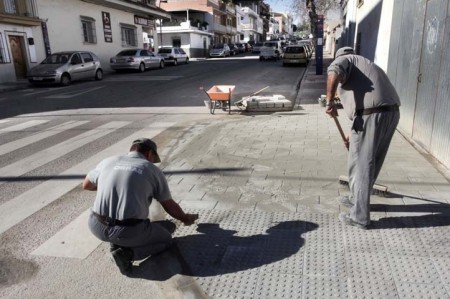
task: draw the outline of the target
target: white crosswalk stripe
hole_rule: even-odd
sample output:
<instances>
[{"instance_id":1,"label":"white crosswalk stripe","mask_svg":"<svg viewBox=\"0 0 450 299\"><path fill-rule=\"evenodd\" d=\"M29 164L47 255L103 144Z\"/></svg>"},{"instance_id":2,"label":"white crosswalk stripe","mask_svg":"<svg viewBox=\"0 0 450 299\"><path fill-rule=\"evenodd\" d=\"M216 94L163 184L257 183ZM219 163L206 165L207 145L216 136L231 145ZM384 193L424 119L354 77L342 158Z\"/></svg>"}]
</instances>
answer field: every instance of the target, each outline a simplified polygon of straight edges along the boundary
<instances>
[{"instance_id":1,"label":"white crosswalk stripe","mask_svg":"<svg viewBox=\"0 0 450 299\"><path fill-rule=\"evenodd\" d=\"M67 130L74 128L83 124L88 123L88 121L71 121L49 128L42 132L35 134L34 135L17 140L1 145L0 146L0 156L13 151L19 148L24 147L48 137L52 136Z\"/></svg>"},{"instance_id":2,"label":"white crosswalk stripe","mask_svg":"<svg viewBox=\"0 0 450 299\"><path fill-rule=\"evenodd\" d=\"M60 173L61 178L56 178L44 182L30 189L10 200L0 205L0 235L66 194L81 183L80 174L84 175L106 157L122 153L128 148L132 140L145 136L150 138L159 134L176 123L173 122L155 122L147 127L132 134L74 166ZM92 235L87 226L87 220L90 213L88 209L50 238L35 249L31 254L45 256L49 256L84 259L102 243ZM23 163L19 162L11 164L1 169L2 173L12 175L4 170L7 169L12 170L11 165L19 166L22 170L14 172L14 176L23 174L44 162L49 162L71 151L99 138L112 131L127 125L130 122L110 122L93 130L89 131L74 138L35 154L33 158ZM47 130L59 131L63 127L67 129L70 125L81 124L77 122L68 122ZM31 166L26 166L36 159L41 162ZM71 176L77 179L66 179ZM45 134L47 131L36 134ZM19 140L13 142L25 142Z\"/></svg>"},{"instance_id":3,"label":"white crosswalk stripe","mask_svg":"<svg viewBox=\"0 0 450 299\"><path fill-rule=\"evenodd\" d=\"M106 124L99 127L76 136L56 145L46 149L45 151L38 152L16 162L2 168L0 168L0 172L9 176L19 176L50 162L93 141L129 124L131 122L115 121Z\"/></svg>"},{"instance_id":4,"label":"white crosswalk stripe","mask_svg":"<svg viewBox=\"0 0 450 299\"><path fill-rule=\"evenodd\" d=\"M0 130L0 134L2 134L12 132L21 131L28 128L42 124L48 122L48 120L31 120L26 122L11 126L1 129Z\"/></svg>"}]
</instances>

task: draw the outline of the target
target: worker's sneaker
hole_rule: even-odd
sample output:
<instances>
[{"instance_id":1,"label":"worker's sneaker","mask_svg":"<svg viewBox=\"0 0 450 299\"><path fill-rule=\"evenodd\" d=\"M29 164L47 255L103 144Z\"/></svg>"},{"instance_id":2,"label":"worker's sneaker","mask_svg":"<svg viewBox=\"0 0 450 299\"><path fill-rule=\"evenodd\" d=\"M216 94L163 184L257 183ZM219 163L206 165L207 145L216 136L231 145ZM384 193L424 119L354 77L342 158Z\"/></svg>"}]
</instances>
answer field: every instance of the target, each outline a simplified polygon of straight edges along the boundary
<instances>
[{"instance_id":1,"label":"worker's sneaker","mask_svg":"<svg viewBox=\"0 0 450 299\"><path fill-rule=\"evenodd\" d=\"M343 205L344 206L349 208L353 207L354 203L353 201L353 197L351 195L348 195L344 196L339 196L337 199L338 203Z\"/></svg>"},{"instance_id":2,"label":"worker's sneaker","mask_svg":"<svg viewBox=\"0 0 450 299\"><path fill-rule=\"evenodd\" d=\"M121 247L113 251L112 254L114 260L119 269L122 274L126 275L130 273L132 268L132 262L131 264L133 254L131 250L131 249Z\"/></svg>"},{"instance_id":3,"label":"worker's sneaker","mask_svg":"<svg viewBox=\"0 0 450 299\"><path fill-rule=\"evenodd\" d=\"M352 219L351 219L350 215L345 213L341 213L339 216L339 220L343 223L347 225L354 226L364 230L368 229L368 224L366 225L361 224L357 222Z\"/></svg>"}]
</instances>

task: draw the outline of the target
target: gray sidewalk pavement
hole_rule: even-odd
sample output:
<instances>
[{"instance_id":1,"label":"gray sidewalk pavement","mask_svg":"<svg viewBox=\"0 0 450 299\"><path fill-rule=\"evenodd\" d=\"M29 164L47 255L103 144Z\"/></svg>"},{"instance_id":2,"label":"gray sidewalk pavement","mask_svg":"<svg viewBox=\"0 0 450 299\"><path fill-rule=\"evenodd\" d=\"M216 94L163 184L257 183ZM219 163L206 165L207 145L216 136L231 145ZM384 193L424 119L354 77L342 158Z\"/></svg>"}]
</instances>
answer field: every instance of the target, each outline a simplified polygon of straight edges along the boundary
<instances>
[{"instance_id":1,"label":"gray sidewalk pavement","mask_svg":"<svg viewBox=\"0 0 450 299\"><path fill-rule=\"evenodd\" d=\"M324 93L326 73L315 75L315 66L311 63L301 85L297 105L292 112L232 116L212 122L200 123L183 132L166 147L163 169L168 174L172 193L184 209L201 214L198 226L186 227L180 226L176 233L178 247L183 258L178 267L173 264L163 278L186 297L237 298L450 298L450 185L444 174L400 134L396 132L378 183L389 187L388 197L372 196L371 206L372 230L363 230L342 225L336 216L347 209L336 202L336 197L348 193L347 187L339 184L338 177L345 174L347 154L334 123L317 103L317 98ZM161 268L150 260L135 268L135 276L152 279ZM349 123L340 117L345 129ZM326 55L324 66L332 60Z\"/></svg>"},{"instance_id":2,"label":"gray sidewalk pavement","mask_svg":"<svg viewBox=\"0 0 450 299\"><path fill-rule=\"evenodd\" d=\"M338 177L346 174L347 153L334 123L317 103L317 98L325 93L327 65L332 58L325 53L323 75L315 75L315 65L311 62L302 81L294 111L287 112L248 114L236 113L199 122L171 134L161 149L162 167L167 174L172 194L184 209L201 214L197 225L186 227L179 225L175 234L179 251L171 251L135 264L132 276L158 282L168 298L378 298L450 298L450 185L447 174L397 132L377 183L388 186L389 192L385 198L374 194L371 203L372 230L363 230L342 225L337 218L339 212L347 210L336 202L336 197L348 193L347 187L339 184ZM348 130L348 121L341 115L343 128Z\"/></svg>"}]
</instances>

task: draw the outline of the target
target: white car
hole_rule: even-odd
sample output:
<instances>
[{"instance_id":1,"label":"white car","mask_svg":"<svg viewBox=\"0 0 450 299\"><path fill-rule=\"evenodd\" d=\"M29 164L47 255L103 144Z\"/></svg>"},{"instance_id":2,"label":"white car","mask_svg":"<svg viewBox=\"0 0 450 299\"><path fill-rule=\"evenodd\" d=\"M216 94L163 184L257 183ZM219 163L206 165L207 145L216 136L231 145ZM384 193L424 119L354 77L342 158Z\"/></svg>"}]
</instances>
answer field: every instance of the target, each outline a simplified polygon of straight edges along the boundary
<instances>
[{"instance_id":1,"label":"white car","mask_svg":"<svg viewBox=\"0 0 450 299\"><path fill-rule=\"evenodd\" d=\"M218 44L220 45L216 45L210 50L209 55L211 57L226 57L231 55L230 53L230 49L228 45L229 44Z\"/></svg>"},{"instance_id":2,"label":"white car","mask_svg":"<svg viewBox=\"0 0 450 299\"><path fill-rule=\"evenodd\" d=\"M158 50L158 55L162 56L164 58L165 62L166 63L170 63L174 65L176 65L179 63L189 63L189 57L182 48L172 47L163 47Z\"/></svg>"}]
</instances>

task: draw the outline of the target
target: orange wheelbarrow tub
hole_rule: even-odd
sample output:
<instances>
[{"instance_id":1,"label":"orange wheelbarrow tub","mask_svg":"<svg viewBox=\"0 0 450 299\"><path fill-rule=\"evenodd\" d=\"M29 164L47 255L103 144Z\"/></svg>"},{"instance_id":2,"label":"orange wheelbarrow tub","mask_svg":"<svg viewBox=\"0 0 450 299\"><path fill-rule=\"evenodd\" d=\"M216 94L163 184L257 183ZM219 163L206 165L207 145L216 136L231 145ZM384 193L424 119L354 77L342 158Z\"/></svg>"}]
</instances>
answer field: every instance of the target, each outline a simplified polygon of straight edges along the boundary
<instances>
[{"instance_id":1,"label":"orange wheelbarrow tub","mask_svg":"<svg viewBox=\"0 0 450 299\"><path fill-rule=\"evenodd\" d=\"M229 115L231 112L231 102L232 94L235 89L235 85L214 85L208 90L206 92L203 87L200 89L204 90L208 97L210 101L209 105L210 113L213 114L216 108L221 108L225 110L227 104Z\"/></svg>"}]
</instances>

